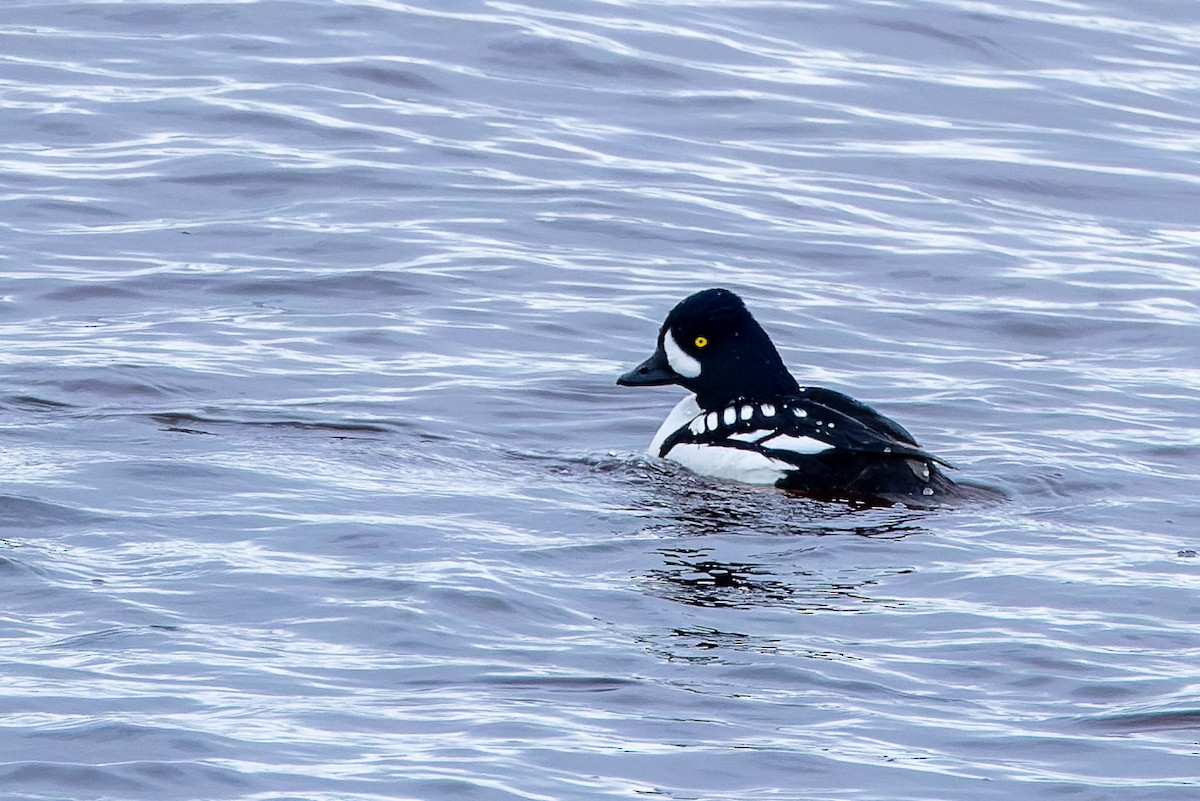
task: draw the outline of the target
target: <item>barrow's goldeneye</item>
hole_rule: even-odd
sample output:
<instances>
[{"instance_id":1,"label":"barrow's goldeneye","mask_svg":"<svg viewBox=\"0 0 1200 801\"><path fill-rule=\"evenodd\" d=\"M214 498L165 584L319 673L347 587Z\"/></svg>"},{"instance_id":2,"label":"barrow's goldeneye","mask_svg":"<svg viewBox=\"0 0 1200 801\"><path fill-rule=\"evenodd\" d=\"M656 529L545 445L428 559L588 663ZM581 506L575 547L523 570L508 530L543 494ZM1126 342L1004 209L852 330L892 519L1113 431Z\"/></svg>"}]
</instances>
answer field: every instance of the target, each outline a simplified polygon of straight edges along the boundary
<instances>
[{"instance_id":1,"label":"barrow's goldeneye","mask_svg":"<svg viewBox=\"0 0 1200 801\"><path fill-rule=\"evenodd\" d=\"M947 463L921 449L911 435L897 423L852 398L830 389L800 386L785 367L772 341L735 293L722 289L707 289L684 299L669 313L659 332L656 351L640 365L620 377L617 383L626 386L678 384L693 393L677 404L651 441L650 454L677 462L699 474L753 484L767 484L820 497L897 499L907 497L927 502L956 488L938 467Z\"/></svg>"}]
</instances>

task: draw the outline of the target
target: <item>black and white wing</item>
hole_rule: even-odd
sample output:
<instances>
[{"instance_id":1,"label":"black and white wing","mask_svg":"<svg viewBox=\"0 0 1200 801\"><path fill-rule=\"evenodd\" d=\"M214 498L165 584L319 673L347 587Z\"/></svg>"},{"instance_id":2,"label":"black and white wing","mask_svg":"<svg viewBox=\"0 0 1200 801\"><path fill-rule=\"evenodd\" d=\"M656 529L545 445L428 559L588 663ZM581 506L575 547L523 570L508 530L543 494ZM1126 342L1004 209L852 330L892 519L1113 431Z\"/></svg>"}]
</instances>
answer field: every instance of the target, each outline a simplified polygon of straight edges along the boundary
<instances>
[{"instance_id":1,"label":"black and white wing","mask_svg":"<svg viewBox=\"0 0 1200 801\"><path fill-rule=\"evenodd\" d=\"M943 462L919 447L902 427L859 402L831 390L807 389L771 403L740 401L720 409L697 415L661 443L659 455L663 456L680 443L753 450L787 463L798 464L816 455L834 451L861 454L893 455L938 462Z\"/></svg>"}]
</instances>

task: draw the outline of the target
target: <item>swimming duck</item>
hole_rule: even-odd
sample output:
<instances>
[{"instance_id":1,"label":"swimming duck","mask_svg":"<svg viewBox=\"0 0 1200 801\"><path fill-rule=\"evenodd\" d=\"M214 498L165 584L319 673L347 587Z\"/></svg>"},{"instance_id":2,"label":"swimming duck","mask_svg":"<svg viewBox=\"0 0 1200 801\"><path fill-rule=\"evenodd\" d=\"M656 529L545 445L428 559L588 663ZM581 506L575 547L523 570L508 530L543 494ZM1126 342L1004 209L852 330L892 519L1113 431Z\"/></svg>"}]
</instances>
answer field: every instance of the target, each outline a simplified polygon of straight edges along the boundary
<instances>
[{"instance_id":1,"label":"swimming duck","mask_svg":"<svg viewBox=\"0 0 1200 801\"><path fill-rule=\"evenodd\" d=\"M770 485L818 497L892 499L915 498L927 503L957 486L941 471L946 462L922 449L911 434L896 422L851 397L830 389L800 386L786 368L773 342L735 293L715 287L684 298L668 315L660 329L654 354L616 381L622 386L680 385L690 393L672 410L650 442L649 454L674 461L698 474L750 484Z\"/></svg>"}]
</instances>

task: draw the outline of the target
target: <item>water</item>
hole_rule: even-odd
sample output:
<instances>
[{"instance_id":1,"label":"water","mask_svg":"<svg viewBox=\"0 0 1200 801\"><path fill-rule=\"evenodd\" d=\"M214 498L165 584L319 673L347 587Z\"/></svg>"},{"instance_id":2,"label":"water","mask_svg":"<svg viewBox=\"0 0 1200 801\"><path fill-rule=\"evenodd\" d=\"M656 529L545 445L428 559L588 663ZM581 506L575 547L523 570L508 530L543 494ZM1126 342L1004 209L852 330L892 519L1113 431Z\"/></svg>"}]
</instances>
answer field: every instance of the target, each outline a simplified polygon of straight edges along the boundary
<instances>
[{"instance_id":1,"label":"water","mask_svg":"<svg viewBox=\"0 0 1200 801\"><path fill-rule=\"evenodd\" d=\"M1177 799L1194 796L1200 769L1198 464L1200 5L1177 2L617 2L46 2L8 2L0 12L0 256L2 677L0 795L6 799L912 799ZM894 416L966 478L1002 489L1008 502L936 511L849 509L695 478L640 455L679 392L616 388L615 376L649 354L661 316L686 293L720 284L743 294L802 382L843 389Z\"/></svg>"}]
</instances>

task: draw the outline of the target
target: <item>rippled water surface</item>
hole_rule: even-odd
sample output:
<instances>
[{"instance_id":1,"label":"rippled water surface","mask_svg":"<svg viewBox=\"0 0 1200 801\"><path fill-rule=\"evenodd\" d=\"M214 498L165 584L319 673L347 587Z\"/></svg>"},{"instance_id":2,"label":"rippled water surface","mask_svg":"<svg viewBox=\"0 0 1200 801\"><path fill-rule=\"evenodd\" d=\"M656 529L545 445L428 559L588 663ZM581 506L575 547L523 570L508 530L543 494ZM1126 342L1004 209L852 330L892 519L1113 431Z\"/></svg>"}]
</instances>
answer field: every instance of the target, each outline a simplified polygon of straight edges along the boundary
<instances>
[{"instance_id":1,"label":"rippled water surface","mask_svg":"<svg viewBox=\"0 0 1200 801\"><path fill-rule=\"evenodd\" d=\"M1178 0L791 2L772 0L15 2L0 7L0 576L4 665L0 680L0 797L7 799L804 799L834 801L1187 798L1200 782L1200 401L1200 4ZM719 284L744 295L802 382L842 389L894 416L967 479L1001 489L1008 501L930 511L847 508L698 478L641 454L679 390L616 388L614 376L649 354L662 315L686 293Z\"/></svg>"}]
</instances>

